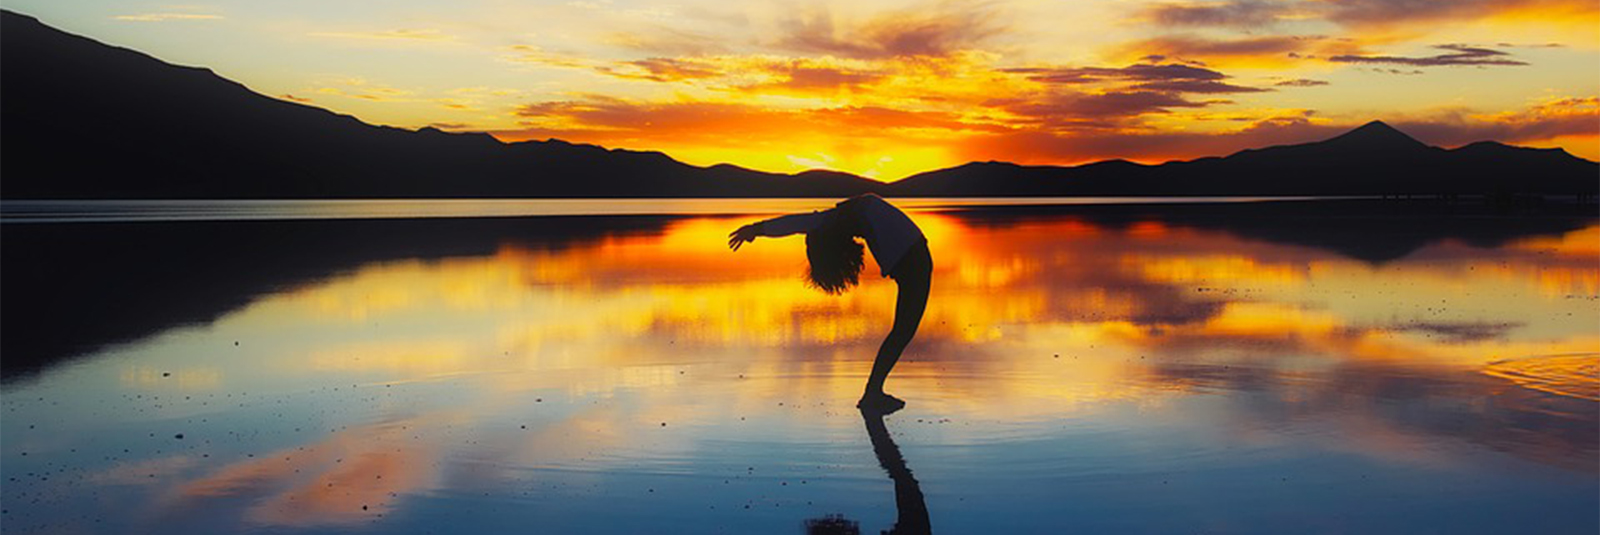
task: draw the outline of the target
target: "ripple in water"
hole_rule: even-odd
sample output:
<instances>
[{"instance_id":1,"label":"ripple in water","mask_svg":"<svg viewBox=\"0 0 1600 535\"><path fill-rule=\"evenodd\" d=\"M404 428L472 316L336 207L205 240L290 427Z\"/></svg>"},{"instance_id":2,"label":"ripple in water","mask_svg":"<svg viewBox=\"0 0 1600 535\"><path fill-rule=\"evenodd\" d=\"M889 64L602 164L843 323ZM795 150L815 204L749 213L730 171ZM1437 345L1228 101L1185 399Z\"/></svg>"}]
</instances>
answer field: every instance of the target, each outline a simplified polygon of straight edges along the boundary
<instances>
[{"instance_id":1,"label":"ripple in water","mask_svg":"<svg viewBox=\"0 0 1600 535\"><path fill-rule=\"evenodd\" d=\"M1553 394L1600 402L1600 353L1549 355L1499 361L1489 364L1483 371L1486 375L1506 379L1526 388Z\"/></svg>"}]
</instances>

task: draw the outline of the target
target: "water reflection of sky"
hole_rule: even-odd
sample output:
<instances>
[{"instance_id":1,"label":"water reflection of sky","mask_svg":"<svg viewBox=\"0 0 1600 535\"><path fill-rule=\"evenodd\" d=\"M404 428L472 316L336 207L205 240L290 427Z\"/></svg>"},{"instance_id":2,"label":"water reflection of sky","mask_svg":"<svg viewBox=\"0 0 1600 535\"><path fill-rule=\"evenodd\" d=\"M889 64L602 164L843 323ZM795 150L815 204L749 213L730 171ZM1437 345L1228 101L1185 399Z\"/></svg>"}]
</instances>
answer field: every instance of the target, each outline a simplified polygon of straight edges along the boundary
<instances>
[{"instance_id":1,"label":"water reflection of sky","mask_svg":"<svg viewBox=\"0 0 1600 535\"><path fill-rule=\"evenodd\" d=\"M733 254L724 236L745 218L677 219L656 231L608 233L558 246L509 239L490 254L375 261L261 296L205 324L175 327L6 385L3 430L5 527L8 532L342 531L801 532L803 521L840 513L873 533L897 520L895 489L853 404L892 314L894 285L876 278L840 298L803 287L800 240L763 241ZM1247 532L1595 532L1600 356L1600 226L1484 248L1446 239L1387 263L1356 260L1321 248L1245 238L1236 233L1154 221L1110 225L1076 217L1036 217L1000 223L925 211L913 215L929 236L936 266L931 303L921 331L888 386L911 405L885 422L922 491L934 531Z\"/></svg>"}]
</instances>

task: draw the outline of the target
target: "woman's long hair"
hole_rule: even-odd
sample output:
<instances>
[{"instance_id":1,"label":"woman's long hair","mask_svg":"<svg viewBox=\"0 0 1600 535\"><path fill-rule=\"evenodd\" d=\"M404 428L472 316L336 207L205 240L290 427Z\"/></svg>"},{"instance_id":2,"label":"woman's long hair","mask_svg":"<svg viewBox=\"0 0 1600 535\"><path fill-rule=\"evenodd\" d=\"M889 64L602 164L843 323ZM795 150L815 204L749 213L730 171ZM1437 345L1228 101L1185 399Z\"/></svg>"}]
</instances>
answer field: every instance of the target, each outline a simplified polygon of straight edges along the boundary
<instances>
[{"instance_id":1,"label":"woman's long hair","mask_svg":"<svg viewBox=\"0 0 1600 535\"><path fill-rule=\"evenodd\" d=\"M826 224L806 234L806 249L809 266L807 277L811 285L829 294L840 294L859 283L859 276L864 266L863 245L838 224Z\"/></svg>"}]
</instances>

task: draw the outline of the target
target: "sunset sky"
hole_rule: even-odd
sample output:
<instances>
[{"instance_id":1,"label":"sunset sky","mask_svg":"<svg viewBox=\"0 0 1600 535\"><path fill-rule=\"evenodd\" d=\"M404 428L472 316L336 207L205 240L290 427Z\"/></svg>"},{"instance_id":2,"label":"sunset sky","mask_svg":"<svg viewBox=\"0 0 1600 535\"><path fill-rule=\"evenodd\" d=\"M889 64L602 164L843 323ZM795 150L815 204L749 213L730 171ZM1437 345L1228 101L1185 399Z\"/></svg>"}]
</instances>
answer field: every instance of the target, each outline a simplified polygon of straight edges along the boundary
<instances>
[{"instance_id":1,"label":"sunset sky","mask_svg":"<svg viewBox=\"0 0 1600 535\"><path fill-rule=\"evenodd\" d=\"M977 160L1063 165L1116 157L1148 162L1226 154L1244 148L1322 139L1374 119L1381 119L1431 144L1452 147L1483 139L1540 147L1558 146L1588 159L1600 159L1600 4L1593 0L1246 0L1208 1L1080 0L833 2L582 0L570 1L224 0L182 5L122 0L5 0L4 6L65 30L145 52L172 63L204 66L267 95L335 110L375 124L489 132L506 141L554 138L621 148L659 150L694 165L729 163L781 173L825 167L885 180Z\"/></svg>"}]
</instances>

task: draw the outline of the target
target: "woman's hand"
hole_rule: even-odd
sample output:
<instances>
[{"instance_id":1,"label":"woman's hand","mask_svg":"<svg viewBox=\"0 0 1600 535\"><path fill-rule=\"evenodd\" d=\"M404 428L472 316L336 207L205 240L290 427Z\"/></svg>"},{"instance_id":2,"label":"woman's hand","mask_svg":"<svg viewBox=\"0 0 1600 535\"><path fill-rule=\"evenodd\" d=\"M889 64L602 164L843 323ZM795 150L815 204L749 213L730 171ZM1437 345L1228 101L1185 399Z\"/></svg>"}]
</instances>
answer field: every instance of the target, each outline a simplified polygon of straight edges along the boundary
<instances>
[{"instance_id":1,"label":"woman's hand","mask_svg":"<svg viewBox=\"0 0 1600 535\"><path fill-rule=\"evenodd\" d=\"M746 242L752 242L759 234L756 224L750 224L740 228L729 234L729 246L731 250L736 251Z\"/></svg>"}]
</instances>

